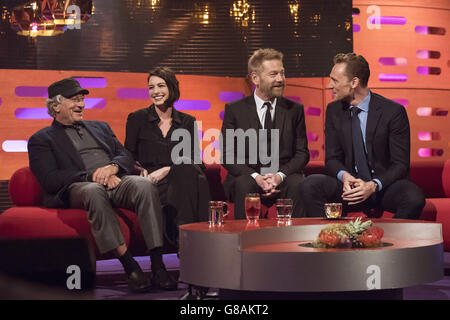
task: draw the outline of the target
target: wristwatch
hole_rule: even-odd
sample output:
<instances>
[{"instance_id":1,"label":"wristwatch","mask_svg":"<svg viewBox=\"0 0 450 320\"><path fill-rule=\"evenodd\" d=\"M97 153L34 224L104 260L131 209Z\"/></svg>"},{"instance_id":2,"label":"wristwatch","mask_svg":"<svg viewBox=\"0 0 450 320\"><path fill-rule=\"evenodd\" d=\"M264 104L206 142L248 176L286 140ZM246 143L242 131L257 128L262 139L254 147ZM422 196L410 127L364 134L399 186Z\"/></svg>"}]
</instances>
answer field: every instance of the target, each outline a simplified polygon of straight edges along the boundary
<instances>
[{"instance_id":1,"label":"wristwatch","mask_svg":"<svg viewBox=\"0 0 450 320\"><path fill-rule=\"evenodd\" d=\"M371 180L375 183L376 189L375 187L375 192L378 192L379 190L379 185L375 180Z\"/></svg>"}]
</instances>

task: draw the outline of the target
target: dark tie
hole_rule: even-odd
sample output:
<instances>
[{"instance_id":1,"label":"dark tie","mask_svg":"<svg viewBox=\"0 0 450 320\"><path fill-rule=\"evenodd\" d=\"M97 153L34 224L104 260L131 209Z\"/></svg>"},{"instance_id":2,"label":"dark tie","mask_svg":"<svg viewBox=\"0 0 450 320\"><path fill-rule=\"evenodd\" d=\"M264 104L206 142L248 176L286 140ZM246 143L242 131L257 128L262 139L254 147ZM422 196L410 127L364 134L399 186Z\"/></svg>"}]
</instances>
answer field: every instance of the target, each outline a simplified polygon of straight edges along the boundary
<instances>
[{"instance_id":1,"label":"dark tie","mask_svg":"<svg viewBox=\"0 0 450 320\"><path fill-rule=\"evenodd\" d=\"M372 179L368 165L362 134L360 126L360 122L358 117L358 113L362 110L356 107L351 108L352 124L352 133L353 151L354 155L355 163L358 173L358 177L365 181L369 181Z\"/></svg>"},{"instance_id":2,"label":"dark tie","mask_svg":"<svg viewBox=\"0 0 450 320\"><path fill-rule=\"evenodd\" d=\"M266 107L266 111L264 125L264 129L267 130L267 154L270 155L271 151L271 130L273 127L272 119L270 110L271 112L272 107L271 103L267 102L265 102L263 106L264 107Z\"/></svg>"},{"instance_id":3,"label":"dark tie","mask_svg":"<svg viewBox=\"0 0 450 320\"><path fill-rule=\"evenodd\" d=\"M271 113L272 106L269 102L265 102L263 106L265 106L267 110L266 111L264 126L264 129L269 130L273 128Z\"/></svg>"}]
</instances>

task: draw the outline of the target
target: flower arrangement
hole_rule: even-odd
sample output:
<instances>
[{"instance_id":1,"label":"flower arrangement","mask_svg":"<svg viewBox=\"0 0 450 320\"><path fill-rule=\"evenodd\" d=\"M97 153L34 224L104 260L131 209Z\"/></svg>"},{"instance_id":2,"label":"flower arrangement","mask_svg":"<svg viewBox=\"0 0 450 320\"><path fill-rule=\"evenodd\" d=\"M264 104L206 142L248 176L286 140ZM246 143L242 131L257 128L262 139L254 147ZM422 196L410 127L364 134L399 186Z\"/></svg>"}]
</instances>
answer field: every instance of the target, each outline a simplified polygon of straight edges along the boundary
<instances>
[{"instance_id":1,"label":"flower arrangement","mask_svg":"<svg viewBox=\"0 0 450 320\"><path fill-rule=\"evenodd\" d=\"M312 246L316 248L371 248L381 246L381 239L384 234L384 229L373 225L373 221L369 220L362 222L360 217L355 220L348 223L336 223L327 225L324 229L321 230L316 240L312 242Z\"/></svg>"}]
</instances>

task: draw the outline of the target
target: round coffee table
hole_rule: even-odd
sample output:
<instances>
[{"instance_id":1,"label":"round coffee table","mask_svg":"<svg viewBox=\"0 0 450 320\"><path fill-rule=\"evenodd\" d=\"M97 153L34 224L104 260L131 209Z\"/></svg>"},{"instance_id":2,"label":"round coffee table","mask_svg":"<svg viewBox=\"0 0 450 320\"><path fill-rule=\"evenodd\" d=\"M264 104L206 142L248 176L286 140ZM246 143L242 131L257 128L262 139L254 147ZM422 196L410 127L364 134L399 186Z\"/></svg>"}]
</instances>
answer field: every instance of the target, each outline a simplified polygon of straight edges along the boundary
<instances>
[{"instance_id":1,"label":"round coffee table","mask_svg":"<svg viewBox=\"0 0 450 320\"><path fill-rule=\"evenodd\" d=\"M394 290L394 296L398 297L400 288L437 281L443 278L443 245L441 224L422 221L387 219L372 219L374 224L384 229L383 241L386 245L378 248L366 249L319 249L308 246L328 223L345 223L351 219L331 220L319 218L296 218L287 224L268 219L259 220L256 224L241 220L227 220L223 226L210 227L208 223L197 223L180 226L180 281L193 285L220 289L229 298L281 297L281 293L290 294L319 294L322 299L324 293L357 293L357 297L366 292L373 293Z\"/></svg>"}]
</instances>

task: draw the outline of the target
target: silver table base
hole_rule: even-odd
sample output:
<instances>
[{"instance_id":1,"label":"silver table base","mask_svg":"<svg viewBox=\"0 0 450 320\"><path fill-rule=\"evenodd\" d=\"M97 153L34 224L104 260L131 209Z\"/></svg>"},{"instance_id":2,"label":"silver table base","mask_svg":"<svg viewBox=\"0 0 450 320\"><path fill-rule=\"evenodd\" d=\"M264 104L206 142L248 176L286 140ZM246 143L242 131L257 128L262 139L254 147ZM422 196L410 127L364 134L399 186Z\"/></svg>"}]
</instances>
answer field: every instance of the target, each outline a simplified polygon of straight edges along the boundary
<instances>
[{"instance_id":1,"label":"silver table base","mask_svg":"<svg viewBox=\"0 0 450 320\"><path fill-rule=\"evenodd\" d=\"M372 249L319 249L302 246L316 239L320 231L329 221L319 218L309 219L292 219L290 225L279 225L275 220L261 220L256 225L237 220L230 220L220 227L209 227L207 223L199 223L180 226L180 281L194 285L221 289L221 296L250 297L275 297L278 293L280 297L299 297L304 294L313 298L316 293L328 293L331 299L335 293L349 295L363 293L373 296L376 291L397 297L401 296L401 288L437 281L443 278L443 251L441 224L404 220L373 219L376 225L384 229L383 241L391 245Z\"/></svg>"}]
</instances>

